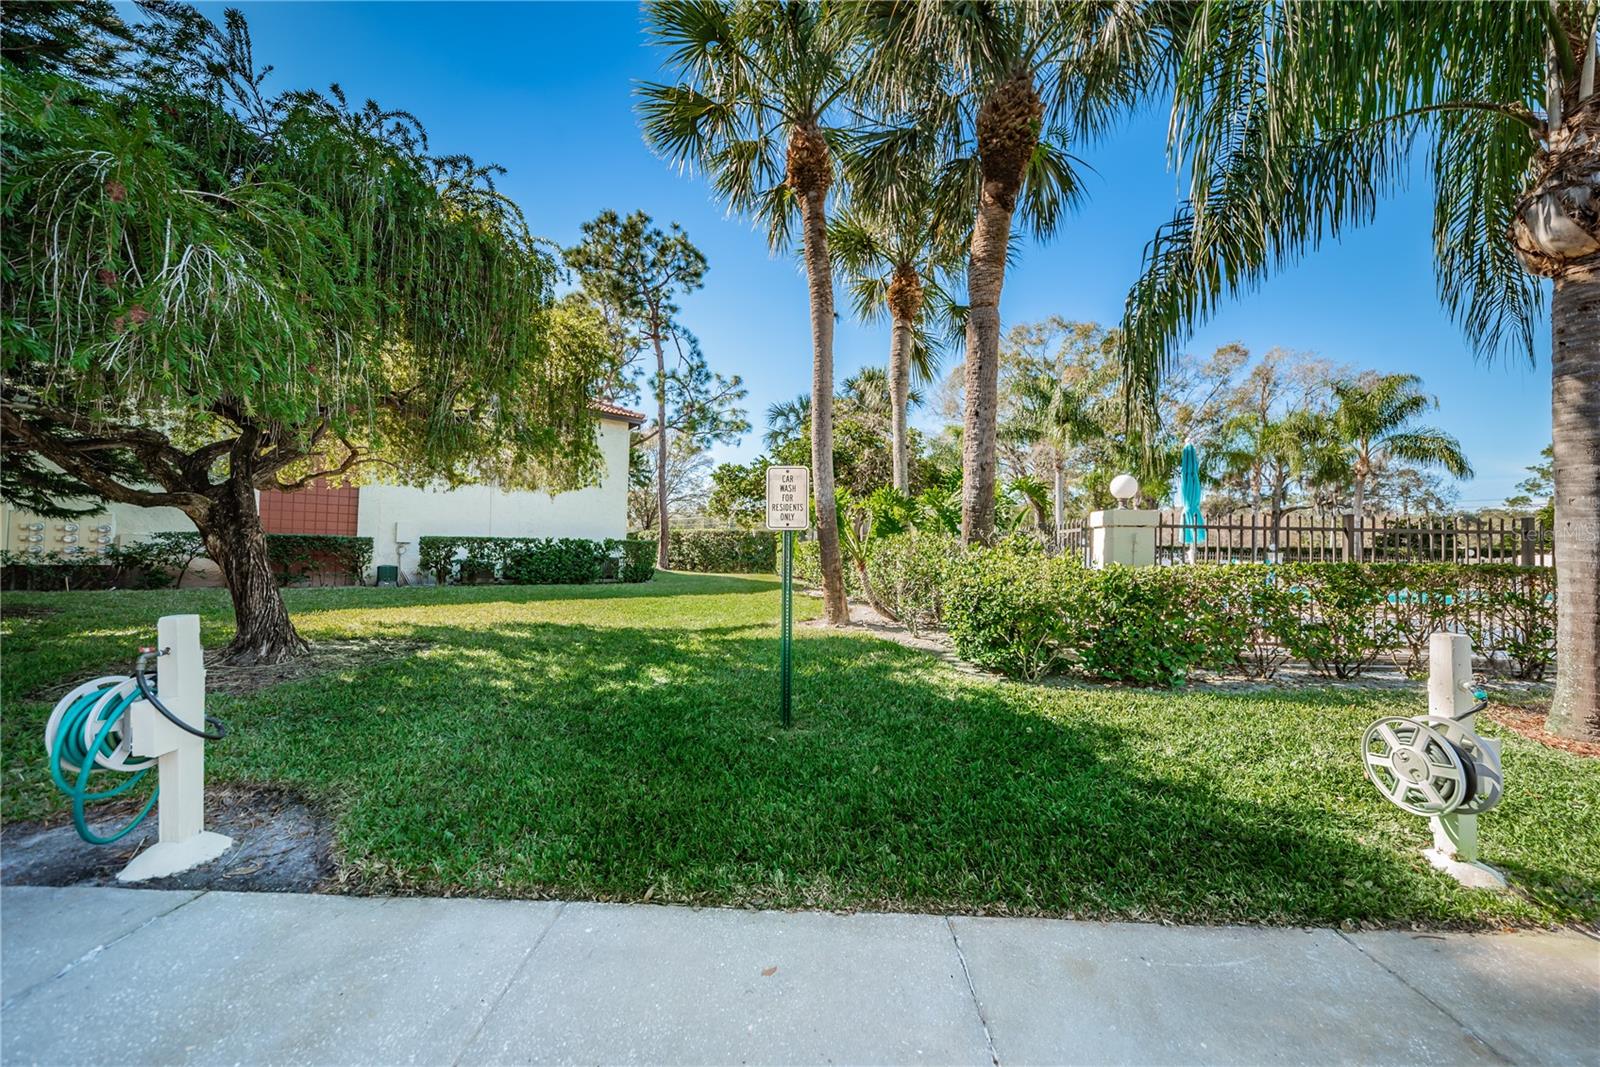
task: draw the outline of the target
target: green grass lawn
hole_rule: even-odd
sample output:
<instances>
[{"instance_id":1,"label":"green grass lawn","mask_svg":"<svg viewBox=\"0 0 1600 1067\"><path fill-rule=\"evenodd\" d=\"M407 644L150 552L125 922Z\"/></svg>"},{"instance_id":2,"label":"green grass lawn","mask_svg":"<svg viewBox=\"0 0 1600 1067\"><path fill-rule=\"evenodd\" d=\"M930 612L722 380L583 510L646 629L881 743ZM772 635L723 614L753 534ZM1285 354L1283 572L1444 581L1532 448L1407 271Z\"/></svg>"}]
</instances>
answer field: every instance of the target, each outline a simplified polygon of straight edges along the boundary
<instances>
[{"instance_id":1,"label":"green grass lawn","mask_svg":"<svg viewBox=\"0 0 1600 1067\"><path fill-rule=\"evenodd\" d=\"M1363 727L1380 713L1415 714L1422 697L1358 691L1232 694L1033 687L959 673L927 655L873 637L798 628L793 730L777 727L777 584L768 578L668 575L643 586L289 590L296 625L311 640L379 635L428 643L415 654L273 687L249 696L211 700L234 732L207 753L214 778L290 786L315 801L332 817L349 883L364 889L770 906L1014 912L1199 921L1496 923L1595 920L1600 913L1600 761L1579 759L1504 733L1507 801L1481 821L1485 858L1509 872L1520 892L1502 896L1463 890L1425 865L1426 821L1390 808L1363 779L1356 752ZM10 821L60 810L37 741L49 705L25 695L130 656L164 612L200 612L208 646L227 639L231 616L221 590L6 595L4 609L4 807ZM816 603L800 597L796 613L811 618Z\"/></svg>"}]
</instances>

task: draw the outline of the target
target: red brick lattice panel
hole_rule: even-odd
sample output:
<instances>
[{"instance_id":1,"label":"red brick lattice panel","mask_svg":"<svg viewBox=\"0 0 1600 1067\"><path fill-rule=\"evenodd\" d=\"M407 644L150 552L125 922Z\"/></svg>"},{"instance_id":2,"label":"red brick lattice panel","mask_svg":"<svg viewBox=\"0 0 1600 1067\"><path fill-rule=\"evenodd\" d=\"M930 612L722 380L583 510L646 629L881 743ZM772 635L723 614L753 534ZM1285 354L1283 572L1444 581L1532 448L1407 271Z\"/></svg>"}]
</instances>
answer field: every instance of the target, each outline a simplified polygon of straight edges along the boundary
<instances>
[{"instance_id":1,"label":"red brick lattice panel","mask_svg":"<svg viewBox=\"0 0 1600 1067\"><path fill-rule=\"evenodd\" d=\"M268 533L293 534L316 534L354 536L357 532L359 489L353 486L329 486L321 478L297 492L262 491L259 508L264 531Z\"/></svg>"}]
</instances>

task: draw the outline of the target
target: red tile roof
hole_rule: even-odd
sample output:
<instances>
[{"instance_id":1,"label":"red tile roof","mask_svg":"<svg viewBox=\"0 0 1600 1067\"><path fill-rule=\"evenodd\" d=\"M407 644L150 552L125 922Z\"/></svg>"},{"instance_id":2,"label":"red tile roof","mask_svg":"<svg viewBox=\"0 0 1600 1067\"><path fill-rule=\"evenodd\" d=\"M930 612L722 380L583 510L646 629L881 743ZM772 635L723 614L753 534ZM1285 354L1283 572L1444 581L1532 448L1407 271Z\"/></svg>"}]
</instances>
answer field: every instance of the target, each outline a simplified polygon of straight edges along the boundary
<instances>
[{"instance_id":1,"label":"red tile roof","mask_svg":"<svg viewBox=\"0 0 1600 1067\"><path fill-rule=\"evenodd\" d=\"M626 421L632 426L642 425L646 420L646 414L616 405L596 400L590 402L590 409L602 416Z\"/></svg>"}]
</instances>

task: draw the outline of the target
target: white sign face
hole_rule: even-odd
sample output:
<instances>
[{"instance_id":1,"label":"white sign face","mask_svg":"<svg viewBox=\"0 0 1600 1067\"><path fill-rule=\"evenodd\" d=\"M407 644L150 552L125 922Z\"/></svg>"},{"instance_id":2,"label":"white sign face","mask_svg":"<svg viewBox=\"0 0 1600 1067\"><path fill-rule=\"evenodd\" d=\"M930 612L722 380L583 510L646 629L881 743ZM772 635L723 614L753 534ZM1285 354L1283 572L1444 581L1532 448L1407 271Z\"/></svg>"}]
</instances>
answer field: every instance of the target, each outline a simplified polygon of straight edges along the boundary
<instances>
[{"instance_id":1,"label":"white sign face","mask_svg":"<svg viewBox=\"0 0 1600 1067\"><path fill-rule=\"evenodd\" d=\"M766 476L766 527L775 530L804 530L809 528L809 468L802 466L770 466Z\"/></svg>"}]
</instances>

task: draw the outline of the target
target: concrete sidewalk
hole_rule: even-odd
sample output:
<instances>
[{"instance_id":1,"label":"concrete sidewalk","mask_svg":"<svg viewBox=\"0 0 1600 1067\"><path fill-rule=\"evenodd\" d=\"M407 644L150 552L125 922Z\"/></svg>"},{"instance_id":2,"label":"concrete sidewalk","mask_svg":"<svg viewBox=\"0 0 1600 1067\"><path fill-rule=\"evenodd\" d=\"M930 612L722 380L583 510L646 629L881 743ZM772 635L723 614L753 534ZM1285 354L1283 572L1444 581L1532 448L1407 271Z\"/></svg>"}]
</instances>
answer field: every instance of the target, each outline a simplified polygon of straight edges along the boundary
<instances>
[{"instance_id":1,"label":"concrete sidewalk","mask_svg":"<svg viewBox=\"0 0 1600 1067\"><path fill-rule=\"evenodd\" d=\"M1459 1063L1600 1064L1600 942L1576 933L1488 935L1186 927L906 915L751 912L638 906L10 886L0 891L0 1059L7 1063L963 1063Z\"/></svg>"}]
</instances>

